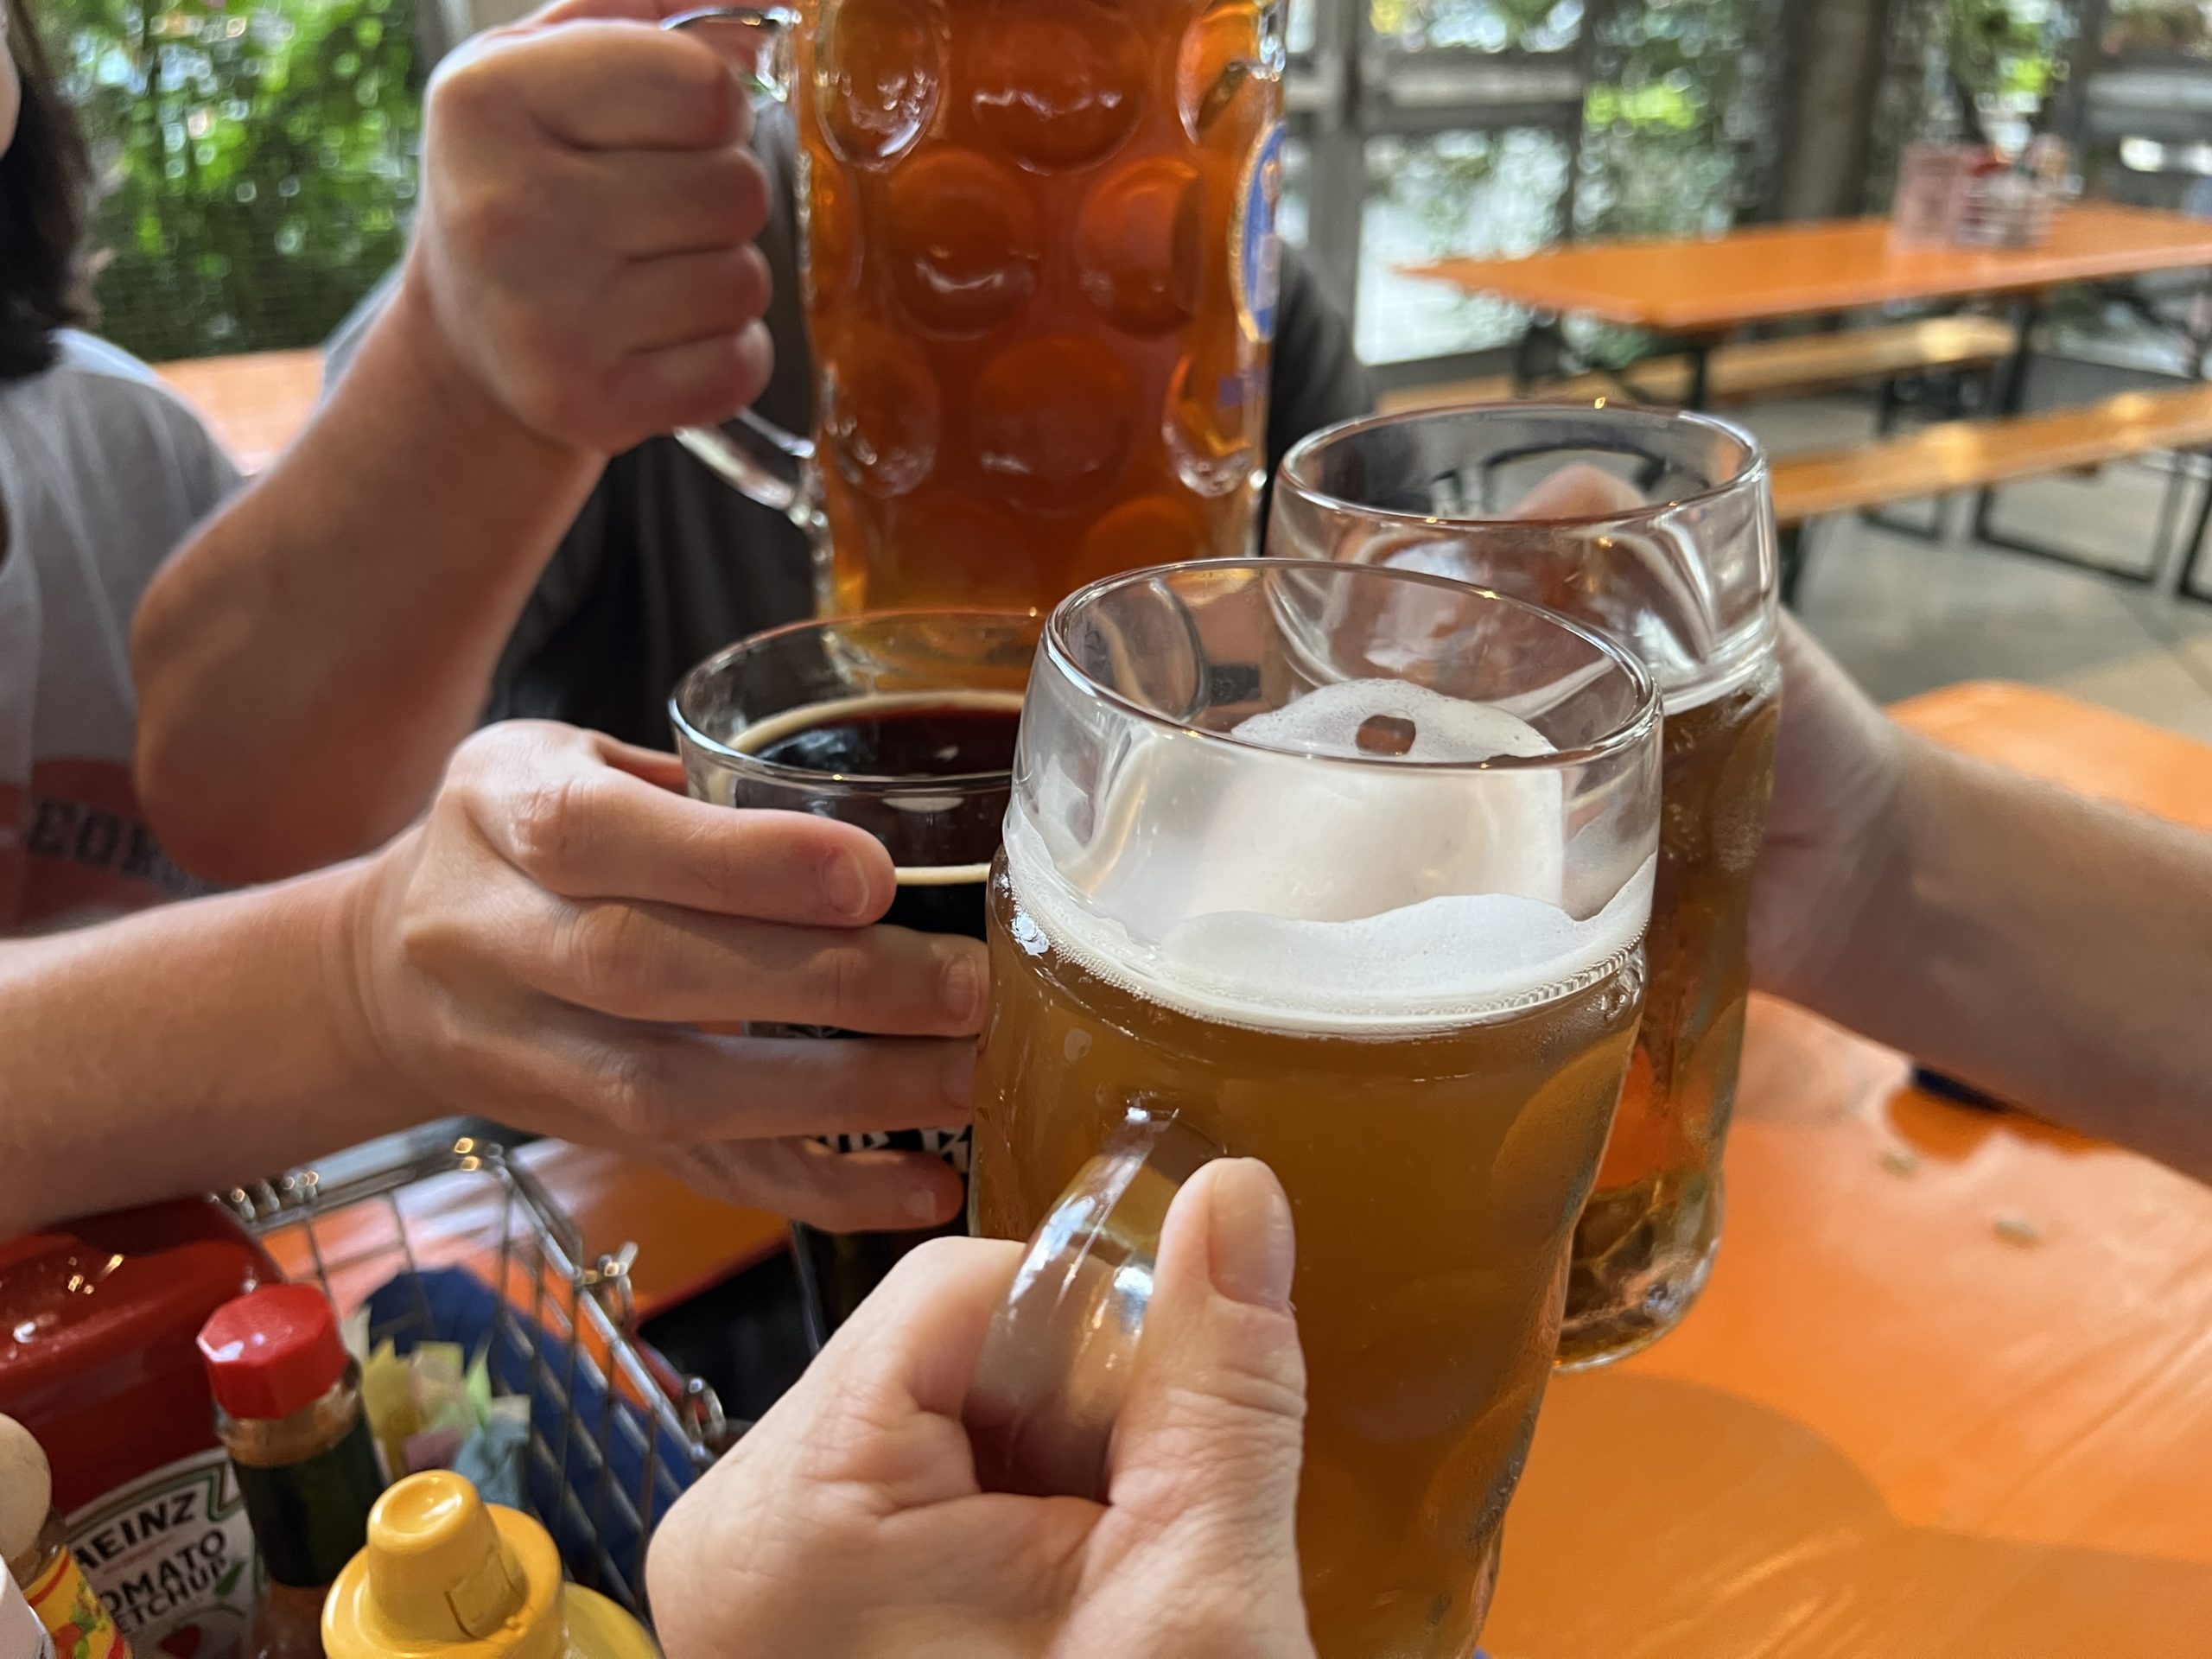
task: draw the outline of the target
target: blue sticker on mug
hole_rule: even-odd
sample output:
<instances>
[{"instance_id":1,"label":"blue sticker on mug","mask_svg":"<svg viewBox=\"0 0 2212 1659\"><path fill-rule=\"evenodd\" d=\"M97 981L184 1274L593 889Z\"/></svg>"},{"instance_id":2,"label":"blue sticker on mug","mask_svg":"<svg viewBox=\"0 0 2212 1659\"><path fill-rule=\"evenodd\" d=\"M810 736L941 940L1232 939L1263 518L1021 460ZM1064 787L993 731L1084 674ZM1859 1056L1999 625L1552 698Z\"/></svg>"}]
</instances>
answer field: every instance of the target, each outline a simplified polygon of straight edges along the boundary
<instances>
[{"instance_id":1,"label":"blue sticker on mug","mask_svg":"<svg viewBox=\"0 0 2212 1659\"><path fill-rule=\"evenodd\" d=\"M1285 130L1279 123L1261 137L1243 169L1237 191L1241 207L1236 228L1237 242L1232 263L1239 316L1247 336L1259 342L1271 342L1276 328L1281 257L1276 221L1281 187L1281 154Z\"/></svg>"}]
</instances>

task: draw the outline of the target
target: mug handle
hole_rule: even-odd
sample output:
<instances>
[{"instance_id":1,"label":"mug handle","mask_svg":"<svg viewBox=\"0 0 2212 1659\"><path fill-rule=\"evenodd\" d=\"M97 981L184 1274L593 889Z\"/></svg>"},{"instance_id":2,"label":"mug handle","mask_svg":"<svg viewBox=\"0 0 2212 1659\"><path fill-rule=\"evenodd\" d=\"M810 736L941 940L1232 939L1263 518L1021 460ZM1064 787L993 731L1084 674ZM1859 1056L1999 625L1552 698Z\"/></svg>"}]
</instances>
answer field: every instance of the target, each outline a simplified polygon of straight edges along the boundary
<instances>
[{"instance_id":1,"label":"mug handle","mask_svg":"<svg viewBox=\"0 0 2212 1659\"><path fill-rule=\"evenodd\" d=\"M811 536L820 530L821 513L814 472L815 445L747 408L723 426L681 428L675 435L678 442L723 480L755 501L783 514ZM792 35L801 21L798 11L786 6L710 6L683 12L662 20L662 29L678 32L707 24L732 25L753 34L760 48L744 73L746 82L755 92L785 104L790 100L793 77Z\"/></svg>"},{"instance_id":2,"label":"mug handle","mask_svg":"<svg viewBox=\"0 0 2212 1659\"><path fill-rule=\"evenodd\" d=\"M1099 1154L1086 1165L1038 1228L984 1342L961 1415L971 1441L977 1478L986 1491L1106 1500L1112 1438L1132 1381L1165 1218L1175 1193L1201 1166L1224 1151L1181 1122L1171 1107L1133 1105Z\"/></svg>"}]
</instances>

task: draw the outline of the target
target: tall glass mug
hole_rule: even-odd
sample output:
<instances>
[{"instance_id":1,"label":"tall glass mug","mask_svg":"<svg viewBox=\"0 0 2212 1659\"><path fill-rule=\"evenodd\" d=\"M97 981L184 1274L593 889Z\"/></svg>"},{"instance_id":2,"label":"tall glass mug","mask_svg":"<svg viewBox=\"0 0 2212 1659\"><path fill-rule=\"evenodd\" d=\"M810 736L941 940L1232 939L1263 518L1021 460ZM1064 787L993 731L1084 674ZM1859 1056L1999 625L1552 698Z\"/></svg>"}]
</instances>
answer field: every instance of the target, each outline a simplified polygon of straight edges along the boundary
<instances>
[{"instance_id":1,"label":"tall glass mug","mask_svg":"<svg viewBox=\"0 0 2212 1659\"><path fill-rule=\"evenodd\" d=\"M1767 468L1755 442L1735 427L1701 416L1608 407L1512 404L1366 420L1315 435L1287 456L1274 497L1268 551L1456 575L1567 612L1630 645L1651 667L1665 698L1664 805L1649 958L1649 986L1635 1065L1594 1193L1577 1231L1560 1362L1569 1368L1609 1361L1648 1344L1677 1324L1706 1282L1721 1230L1721 1150L1736 1092L1749 983L1746 940L1751 880L1770 794L1781 682L1775 654L1777 565Z\"/></svg>"},{"instance_id":2,"label":"tall glass mug","mask_svg":"<svg viewBox=\"0 0 2212 1659\"><path fill-rule=\"evenodd\" d=\"M885 922L923 931L984 937L984 882L1000 842L1024 685L1040 626L1028 613L914 612L798 625L754 636L706 660L685 676L671 702L672 719L691 797L722 805L804 811L855 824L884 842L897 869L898 891ZM794 1224L794 1250L809 1334L817 1348L902 1255L926 1237L965 1231L964 1217L935 1231L837 1235ZM969 1158L965 1129L920 1129L842 1137L830 1145L841 1154L887 1148L936 1154L964 1176ZM829 1039L847 1034L831 1028L753 1023L750 1034Z\"/></svg>"},{"instance_id":3,"label":"tall glass mug","mask_svg":"<svg viewBox=\"0 0 2212 1659\"><path fill-rule=\"evenodd\" d=\"M1276 312L1282 49L1280 0L809 0L796 10L715 9L670 20L672 27L756 35L762 82L793 105L799 137L804 298L817 375L813 440L793 439L753 416L678 435L724 477L798 521L814 537L821 607L827 613L952 603L1046 608L1085 580L1160 559L1249 553L1264 464L1268 358Z\"/></svg>"},{"instance_id":4,"label":"tall glass mug","mask_svg":"<svg viewBox=\"0 0 2212 1659\"><path fill-rule=\"evenodd\" d=\"M1095 1490L1167 1195L1209 1148L1265 1160L1287 1190L1300 1239L1294 1296L1312 1382L1299 1537L1313 1630L1325 1656L1465 1656L1472 1650L1494 1574L1499 1527L1552 1364L1569 1232L1592 1179L1628 1064L1639 1005L1658 808L1656 695L1644 670L1616 645L1535 607L1421 575L1264 560L1142 570L1082 589L1052 617L1030 681L1003 850L989 892L993 1004L977 1073L972 1205L979 1232L1036 1240L969 1402L994 1479Z\"/></svg>"}]
</instances>

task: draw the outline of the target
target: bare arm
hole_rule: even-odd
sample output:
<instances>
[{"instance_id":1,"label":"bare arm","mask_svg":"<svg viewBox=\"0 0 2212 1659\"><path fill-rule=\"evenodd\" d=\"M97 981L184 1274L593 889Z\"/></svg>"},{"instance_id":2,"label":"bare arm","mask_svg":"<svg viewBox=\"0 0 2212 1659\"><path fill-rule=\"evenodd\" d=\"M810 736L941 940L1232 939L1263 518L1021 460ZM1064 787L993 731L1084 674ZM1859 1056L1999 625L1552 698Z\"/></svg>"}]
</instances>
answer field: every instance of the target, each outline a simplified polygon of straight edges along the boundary
<instances>
[{"instance_id":1,"label":"bare arm","mask_svg":"<svg viewBox=\"0 0 2212 1659\"><path fill-rule=\"evenodd\" d=\"M598 461L540 439L504 415L448 353L415 289L404 283L327 404L270 472L207 524L154 581L136 621L133 662L142 696L136 779L146 810L179 861L218 879L240 882L289 874L352 855L389 837L421 810L453 749L479 718L499 651L545 562L597 478Z\"/></svg>"},{"instance_id":2,"label":"bare arm","mask_svg":"<svg viewBox=\"0 0 2212 1659\"><path fill-rule=\"evenodd\" d=\"M751 111L728 65L702 41L654 28L661 0L565 0L527 22L480 36L442 67L428 100L423 212L396 296L320 416L270 472L178 552L143 601L133 652L142 698L137 780L151 820L181 862L232 881L282 876L375 846L420 812L454 745L481 714L501 645L607 457L671 427L719 420L750 401L767 378L767 267L753 244L769 211L766 175L747 147Z\"/></svg>"},{"instance_id":3,"label":"bare arm","mask_svg":"<svg viewBox=\"0 0 2212 1659\"><path fill-rule=\"evenodd\" d=\"M560 726L507 721L463 743L426 817L374 856L293 881L39 939L0 943L0 1238L77 1213L201 1191L269 1173L377 1135L461 1111L658 1160L709 1191L836 1229L936 1225L958 1208L961 1184L935 1157L894 1152L836 1153L809 1136L963 1122L985 976L981 942L871 925L895 892L889 855L865 831L804 815L731 810L687 798L677 762ZM706 1032L755 1020L892 1033L805 1043Z\"/></svg>"},{"instance_id":4,"label":"bare arm","mask_svg":"<svg viewBox=\"0 0 2212 1659\"><path fill-rule=\"evenodd\" d=\"M1754 895L1752 945L1757 982L1999 1098L2212 1180L2212 838L1962 756L1902 730L1882 715L1794 622L1784 626L1785 699L1773 808Z\"/></svg>"},{"instance_id":5,"label":"bare arm","mask_svg":"<svg viewBox=\"0 0 2212 1659\"><path fill-rule=\"evenodd\" d=\"M1815 1007L1824 1013L1997 1096L2212 1180L2212 838L1906 738L1892 853Z\"/></svg>"},{"instance_id":6,"label":"bare arm","mask_svg":"<svg viewBox=\"0 0 2212 1659\"><path fill-rule=\"evenodd\" d=\"M326 873L290 885L155 911L119 922L42 938L0 943L0 1237L76 1214L236 1184L433 1115L389 1079L382 1084L334 1012L346 1004L331 982L349 958L336 943L351 869Z\"/></svg>"}]
</instances>

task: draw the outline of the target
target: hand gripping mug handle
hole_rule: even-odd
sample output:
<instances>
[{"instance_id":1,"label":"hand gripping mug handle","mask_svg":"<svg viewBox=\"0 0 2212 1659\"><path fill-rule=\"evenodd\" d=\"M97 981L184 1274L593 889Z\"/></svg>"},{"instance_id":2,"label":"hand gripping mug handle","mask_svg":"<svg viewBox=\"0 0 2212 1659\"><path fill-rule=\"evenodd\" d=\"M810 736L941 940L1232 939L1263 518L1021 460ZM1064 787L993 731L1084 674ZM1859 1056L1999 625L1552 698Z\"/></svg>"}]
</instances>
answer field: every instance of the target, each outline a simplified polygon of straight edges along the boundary
<instances>
[{"instance_id":1,"label":"hand gripping mug handle","mask_svg":"<svg viewBox=\"0 0 2212 1659\"><path fill-rule=\"evenodd\" d=\"M782 513L810 534L819 529L819 505L814 475L815 447L810 440L789 432L747 408L724 426L683 428L674 434L679 442L726 481L757 502ZM788 7L714 6L686 11L664 19L662 29L680 31L712 24L743 31L758 42L758 51L742 73L751 89L781 103L789 101L792 81L792 37L801 21L798 12Z\"/></svg>"},{"instance_id":2,"label":"hand gripping mug handle","mask_svg":"<svg viewBox=\"0 0 2212 1659\"><path fill-rule=\"evenodd\" d=\"M1153 1103L1131 1106L1099 1154L1084 1166L1032 1236L1015 1278L988 1331L961 1414L972 1446L977 1478L986 1491L1105 1500L1113 1436L1133 1378L1165 1219L1175 1193L1198 1168L1224 1151L1181 1122L1172 1107Z\"/></svg>"}]
</instances>

